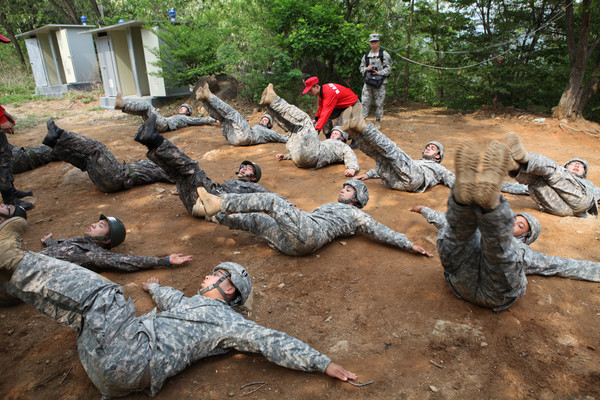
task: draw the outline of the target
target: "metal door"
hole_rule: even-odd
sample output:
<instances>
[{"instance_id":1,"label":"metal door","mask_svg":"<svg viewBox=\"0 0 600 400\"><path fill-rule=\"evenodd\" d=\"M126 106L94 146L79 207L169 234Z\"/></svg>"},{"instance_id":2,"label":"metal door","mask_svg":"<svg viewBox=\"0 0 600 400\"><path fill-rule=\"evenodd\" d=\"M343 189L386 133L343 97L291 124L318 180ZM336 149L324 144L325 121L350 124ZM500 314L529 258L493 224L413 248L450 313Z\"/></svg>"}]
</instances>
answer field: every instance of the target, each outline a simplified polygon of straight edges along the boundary
<instances>
[{"instance_id":1,"label":"metal door","mask_svg":"<svg viewBox=\"0 0 600 400\"><path fill-rule=\"evenodd\" d=\"M30 62L36 86L41 87L45 87L49 86L47 73L45 64L39 42L37 38L30 38L25 40L26 46L30 60Z\"/></svg>"},{"instance_id":2,"label":"metal door","mask_svg":"<svg viewBox=\"0 0 600 400\"><path fill-rule=\"evenodd\" d=\"M114 53L108 36L96 37L96 43L98 56L100 67L101 75L105 91L107 97L116 97L119 88L117 76L117 71L113 59Z\"/></svg>"}]
</instances>

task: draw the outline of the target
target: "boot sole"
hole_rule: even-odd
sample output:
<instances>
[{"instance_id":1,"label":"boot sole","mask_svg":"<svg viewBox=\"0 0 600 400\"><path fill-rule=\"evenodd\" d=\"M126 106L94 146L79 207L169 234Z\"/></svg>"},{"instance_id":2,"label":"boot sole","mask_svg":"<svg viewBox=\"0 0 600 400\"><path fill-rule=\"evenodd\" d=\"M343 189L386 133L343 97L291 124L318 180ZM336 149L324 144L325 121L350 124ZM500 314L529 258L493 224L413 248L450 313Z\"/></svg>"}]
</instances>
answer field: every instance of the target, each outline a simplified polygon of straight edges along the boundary
<instances>
[{"instance_id":1,"label":"boot sole","mask_svg":"<svg viewBox=\"0 0 600 400\"><path fill-rule=\"evenodd\" d=\"M478 186L477 197L477 203L485 209L493 209L497 204L501 189L502 183L507 175L510 163L510 152L507 146L497 141L493 141L488 148L485 154L483 162L483 169Z\"/></svg>"},{"instance_id":2,"label":"boot sole","mask_svg":"<svg viewBox=\"0 0 600 400\"><path fill-rule=\"evenodd\" d=\"M455 199L460 204L468 205L473 203L475 194L477 187L477 179L479 160L479 154L478 149L474 142L470 141L464 141L458 144L455 160L455 164L456 178L453 191Z\"/></svg>"},{"instance_id":3,"label":"boot sole","mask_svg":"<svg viewBox=\"0 0 600 400\"><path fill-rule=\"evenodd\" d=\"M510 150L512 157L516 162L521 163L525 163L528 161L529 155L519 136L512 132L508 132L505 136L505 140Z\"/></svg>"}]
</instances>

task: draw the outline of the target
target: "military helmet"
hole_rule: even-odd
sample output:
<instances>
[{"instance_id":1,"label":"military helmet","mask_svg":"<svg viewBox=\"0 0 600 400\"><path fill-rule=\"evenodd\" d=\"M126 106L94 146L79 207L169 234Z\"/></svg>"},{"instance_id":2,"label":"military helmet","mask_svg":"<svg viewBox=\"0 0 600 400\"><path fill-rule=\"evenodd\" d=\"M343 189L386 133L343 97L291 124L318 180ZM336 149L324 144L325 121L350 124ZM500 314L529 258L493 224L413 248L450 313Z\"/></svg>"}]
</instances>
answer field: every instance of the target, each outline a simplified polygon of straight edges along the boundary
<instances>
[{"instance_id":1,"label":"military helmet","mask_svg":"<svg viewBox=\"0 0 600 400\"><path fill-rule=\"evenodd\" d=\"M268 121L267 127L268 129L272 129L273 125L273 118L268 114L266 113L262 115L259 121L263 119L263 118L267 118L269 122Z\"/></svg>"},{"instance_id":2,"label":"military helmet","mask_svg":"<svg viewBox=\"0 0 600 400\"><path fill-rule=\"evenodd\" d=\"M582 163L583 165L584 163L584 171L583 178L586 179L587 179L588 169L589 171L589 165L587 161L581 158L574 158L565 163L564 167L567 168L568 165L572 162L577 161Z\"/></svg>"},{"instance_id":3,"label":"military helmet","mask_svg":"<svg viewBox=\"0 0 600 400\"><path fill-rule=\"evenodd\" d=\"M252 284L250 276L244 267L239 264L232 262L224 262L214 267L213 272L220 269L225 270L229 272L229 276L233 285L237 290L237 296L231 300L227 303L232 307L244 305L250 295L252 288Z\"/></svg>"},{"instance_id":4,"label":"military helmet","mask_svg":"<svg viewBox=\"0 0 600 400\"><path fill-rule=\"evenodd\" d=\"M180 108L183 107L184 107L188 110L186 114L184 115L191 116L193 112L193 110L190 104L185 103L181 105Z\"/></svg>"},{"instance_id":5,"label":"military helmet","mask_svg":"<svg viewBox=\"0 0 600 400\"><path fill-rule=\"evenodd\" d=\"M442 144L436 141L431 141L425 144L422 154L422 158L432 160L438 163L441 163L444 157L444 148ZM432 144L438 147L438 152L431 156L427 156L425 155L425 151L426 147L431 144ZM441 158L435 158L439 153L440 157Z\"/></svg>"},{"instance_id":6,"label":"military helmet","mask_svg":"<svg viewBox=\"0 0 600 400\"><path fill-rule=\"evenodd\" d=\"M254 182L258 182L260 179L262 175L261 169L258 164L248 160L244 160L240 165L250 165L254 168L255 172L254 174L255 180Z\"/></svg>"},{"instance_id":7,"label":"military helmet","mask_svg":"<svg viewBox=\"0 0 600 400\"><path fill-rule=\"evenodd\" d=\"M350 179L345 181L342 187L345 187L346 185L350 186L355 189L355 193L353 199L355 205L359 208L363 208L368 203L369 197L369 193L367 188L365 184L361 181L354 179Z\"/></svg>"},{"instance_id":8,"label":"military helmet","mask_svg":"<svg viewBox=\"0 0 600 400\"><path fill-rule=\"evenodd\" d=\"M332 134L334 130L335 131L339 131L344 140L344 142L348 141L349 137L349 135L345 132L343 131L341 126L334 126L331 130Z\"/></svg>"},{"instance_id":9,"label":"military helmet","mask_svg":"<svg viewBox=\"0 0 600 400\"><path fill-rule=\"evenodd\" d=\"M7 219L9 219L15 217L20 217L26 220L27 218L26 210L22 206L18 205L12 205L14 208L12 212L8 214L0 213L0 217ZM6 206L12 206L7 204Z\"/></svg>"},{"instance_id":10,"label":"military helmet","mask_svg":"<svg viewBox=\"0 0 600 400\"><path fill-rule=\"evenodd\" d=\"M521 216L526 219L528 223L530 228L529 232L526 233L518 238L519 239L525 238L524 244L530 245L538 238L542 230L541 225L537 219L532 214L526 213L519 213L515 216Z\"/></svg>"},{"instance_id":11,"label":"military helmet","mask_svg":"<svg viewBox=\"0 0 600 400\"><path fill-rule=\"evenodd\" d=\"M124 241L126 236L126 229L122 221L117 218L108 216L101 214L99 220L106 220L109 225L109 237L110 241L107 245L108 249L116 247Z\"/></svg>"}]
</instances>

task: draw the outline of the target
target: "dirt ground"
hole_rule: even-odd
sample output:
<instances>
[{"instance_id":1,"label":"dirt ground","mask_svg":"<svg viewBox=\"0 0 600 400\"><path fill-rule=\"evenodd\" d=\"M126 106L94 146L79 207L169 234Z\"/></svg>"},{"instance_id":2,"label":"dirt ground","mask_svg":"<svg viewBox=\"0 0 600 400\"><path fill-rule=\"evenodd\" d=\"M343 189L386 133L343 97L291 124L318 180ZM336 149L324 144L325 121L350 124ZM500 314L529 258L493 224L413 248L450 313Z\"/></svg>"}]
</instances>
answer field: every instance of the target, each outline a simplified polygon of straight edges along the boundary
<instances>
[{"instance_id":1,"label":"dirt ground","mask_svg":"<svg viewBox=\"0 0 600 400\"><path fill-rule=\"evenodd\" d=\"M527 293L506 312L496 313L455 298L444 279L436 247L437 229L407 209L420 203L445 212L449 189L440 185L422 194L393 191L374 180L367 181L371 198L364 211L435 254L429 259L382 245L360 235L335 240L315 254L296 258L277 253L261 238L188 216L178 197L170 194L175 185L160 183L111 194L100 193L84 173L63 162L57 162L16 176L15 183L19 189L33 189L36 208L29 213L29 229L24 239L24 249L41 250L40 238L51 231L56 239L79 236L102 212L122 218L127 227L127 239L115 252L162 257L175 252L194 255L195 260L183 267L124 274L104 273L106 277L119 283L134 301L140 316L155 307L149 295L142 290L141 283L152 276L193 296L204 275L220 262L233 260L247 267L253 279L253 300L243 314L258 323L302 339L371 384L358 387L320 375L288 370L270 363L263 356L235 352L202 360L166 382L156 399L211 399L234 398L259 399L473 399L600 399L600 283L530 276ZM452 170L456 142L469 137L482 146L512 130L520 134L527 148L562 162L578 155L590 162L589 180L600 186L600 152L597 123L562 123L547 116L544 123L531 122L540 115L516 112L501 114L489 110L468 114L415 105L387 110L381 130L416 159L427 141L436 140L446 145L445 165ZM96 399L100 397L78 360L75 333L25 305L0 309L0 365L0 399ZM283 143L234 148L225 141L218 126L187 128L164 135L201 164L213 181L222 182L234 178L235 169L243 159L255 160L263 169L263 186L288 198L304 210L311 210L324 203L336 201L345 168L340 164L317 170L297 169L291 161L276 162L274 154L285 151ZM14 116L34 114L44 118L53 116L60 127L103 141L119 160L134 161L145 157L144 147L132 140L141 120L112 110L97 110L98 102L61 101L38 101L7 108ZM552 255L599 261L600 220L557 217L540 213L529 197L506 195L514 210L534 213L544 230L532 249ZM8 138L15 146L39 145L47 129L41 124ZM362 172L374 167L374 161L357 150ZM245 108L245 114L252 124L259 120L260 110ZM148 398L140 392L127 398Z\"/></svg>"}]
</instances>

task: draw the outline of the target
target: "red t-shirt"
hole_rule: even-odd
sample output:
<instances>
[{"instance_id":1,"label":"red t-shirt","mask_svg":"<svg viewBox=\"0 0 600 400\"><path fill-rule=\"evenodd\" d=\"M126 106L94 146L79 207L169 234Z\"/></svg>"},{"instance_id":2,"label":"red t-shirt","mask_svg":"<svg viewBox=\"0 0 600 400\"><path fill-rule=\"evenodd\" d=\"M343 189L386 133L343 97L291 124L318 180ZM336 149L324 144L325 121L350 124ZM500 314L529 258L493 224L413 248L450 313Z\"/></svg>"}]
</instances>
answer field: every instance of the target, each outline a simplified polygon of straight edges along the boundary
<instances>
[{"instance_id":1,"label":"red t-shirt","mask_svg":"<svg viewBox=\"0 0 600 400\"><path fill-rule=\"evenodd\" d=\"M318 120L317 124L314 128L320 132L334 109L344 109L354 104L358 99L357 95L353 93L351 89L345 87L338 84L329 83L323 85L321 89L321 93L319 97L319 108L315 116Z\"/></svg>"},{"instance_id":2,"label":"red t-shirt","mask_svg":"<svg viewBox=\"0 0 600 400\"><path fill-rule=\"evenodd\" d=\"M8 122L7 118L5 116L4 109L0 104L0 123L3 123Z\"/></svg>"}]
</instances>

